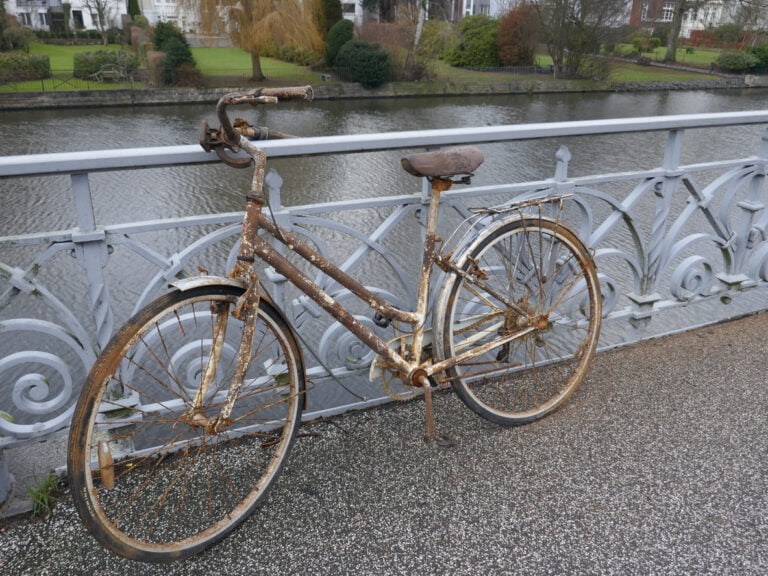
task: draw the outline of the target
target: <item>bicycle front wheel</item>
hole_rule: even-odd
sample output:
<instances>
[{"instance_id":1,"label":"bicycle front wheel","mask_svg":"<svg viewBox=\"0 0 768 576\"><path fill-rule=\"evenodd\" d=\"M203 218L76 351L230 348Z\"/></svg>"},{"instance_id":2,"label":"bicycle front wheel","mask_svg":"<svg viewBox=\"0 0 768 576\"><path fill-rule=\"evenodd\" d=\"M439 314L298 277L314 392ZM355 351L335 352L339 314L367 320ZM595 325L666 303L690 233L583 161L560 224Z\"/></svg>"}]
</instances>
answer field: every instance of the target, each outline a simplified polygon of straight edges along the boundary
<instances>
[{"instance_id":1,"label":"bicycle front wheel","mask_svg":"<svg viewBox=\"0 0 768 576\"><path fill-rule=\"evenodd\" d=\"M83 522L103 545L123 556L144 561L168 561L189 556L222 539L263 501L285 462L299 426L305 389L303 361L294 335L279 312L262 298L255 326L248 370L225 425L211 426L226 400L235 365L243 324L230 314L243 289L229 286L208 286L162 296L133 317L113 338L91 370L75 410L68 446L68 463L74 501ZM197 411L190 410L216 341L221 344L212 384Z\"/></svg>"},{"instance_id":2,"label":"bicycle front wheel","mask_svg":"<svg viewBox=\"0 0 768 576\"><path fill-rule=\"evenodd\" d=\"M462 400L475 412L492 421L503 424L522 424L541 418L561 405L577 388L583 379L598 342L601 314L601 298L596 271L589 253L574 233L555 220L529 217L503 223L481 235L457 261L466 275L453 274L444 292L441 336L444 358L452 358L487 344L487 352L460 362L446 374Z\"/></svg>"}]
</instances>

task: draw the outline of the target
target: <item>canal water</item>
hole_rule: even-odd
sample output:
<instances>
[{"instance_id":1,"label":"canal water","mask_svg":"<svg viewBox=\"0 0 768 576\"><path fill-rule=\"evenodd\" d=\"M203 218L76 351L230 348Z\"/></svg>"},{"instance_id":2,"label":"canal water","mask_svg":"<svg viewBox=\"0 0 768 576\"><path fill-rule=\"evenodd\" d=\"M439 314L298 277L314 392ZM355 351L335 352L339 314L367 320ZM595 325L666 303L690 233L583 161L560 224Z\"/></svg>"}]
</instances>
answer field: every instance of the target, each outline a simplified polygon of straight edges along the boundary
<instances>
[{"instance_id":1,"label":"canal water","mask_svg":"<svg viewBox=\"0 0 768 576\"><path fill-rule=\"evenodd\" d=\"M237 110L255 124L302 136L372 133L408 130L481 126L760 109L767 107L764 89L716 91L619 93L551 94L321 101L263 106L255 112ZM0 155L195 144L202 119L216 124L214 105L193 105L0 112ZM157 210L157 216L241 209L241 188L250 180L245 171L194 166L175 169L96 175L91 183L99 222L110 222L148 216L148 210ZM573 174L602 172L658 165L663 148L663 134L641 134L569 139L557 141L485 145L484 150L488 159L478 174L477 184L552 176L555 152L561 143L571 146ZM279 160L272 163L286 181L286 205L413 192L414 181L399 174L400 151L296 160ZM72 211L61 209L69 186L67 178L55 183L48 179L0 180L0 229L4 234L73 226ZM716 140L698 132L694 141L686 143L686 161L705 161L722 153L724 146L735 150L743 146L745 156L753 153L759 127L734 129L728 135L719 130Z\"/></svg>"},{"instance_id":2,"label":"canal water","mask_svg":"<svg viewBox=\"0 0 768 576\"><path fill-rule=\"evenodd\" d=\"M326 101L281 104L237 111L255 124L302 136L372 133L411 130L752 110L768 108L764 89L713 91L508 95ZM201 120L216 124L214 105L193 105L0 112L0 155L11 155L196 144ZM92 174L90 181L97 223L106 224L241 210L251 171L237 171L218 164ZM487 160L472 183L480 185L551 177L554 173L556 150L565 143L572 153L570 176L654 168L662 163L666 140L665 133L646 133L481 145ZM401 150L297 159L278 159L270 163L283 177L283 202L286 206L377 196L390 196L420 191L420 183L400 170ZM76 226L69 176L0 180L0 235L67 229ZM764 127L738 127L714 130L698 130L686 140L682 163L751 156L756 152ZM80 317L88 314L87 286L77 266L58 258L40 279ZM120 309L123 302L135 303L149 276L139 271L110 270L108 276L122 279L110 286L118 325L130 310ZM23 247L0 253L0 262L25 269L39 248ZM179 231L161 236L156 248L167 256L195 239ZM0 319L30 314L26 302L0 310ZM5 281L0 281L0 294L7 288Z\"/></svg>"}]
</instances>

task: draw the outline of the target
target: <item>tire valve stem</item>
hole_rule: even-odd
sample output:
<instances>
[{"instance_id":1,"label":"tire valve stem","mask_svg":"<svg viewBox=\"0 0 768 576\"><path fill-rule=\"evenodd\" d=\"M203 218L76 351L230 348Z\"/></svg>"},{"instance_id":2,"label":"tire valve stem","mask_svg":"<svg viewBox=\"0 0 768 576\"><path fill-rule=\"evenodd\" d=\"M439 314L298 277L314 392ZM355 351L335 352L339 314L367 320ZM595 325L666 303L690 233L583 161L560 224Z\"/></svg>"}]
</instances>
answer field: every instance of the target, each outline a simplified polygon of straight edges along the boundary
<instances>
[{"instance_id":1,"label":"tire valve stem","mask_svg":"<svg viewBox=\"0 0 768 576\"><path fill-rule=\"evenodd\" d=\"M113 488L115 484L114 473L114 467L113 458L107 441L100 441L98 445L98 461L102 483L105 489L109 490Z\"/></svg>"}]
</instances>

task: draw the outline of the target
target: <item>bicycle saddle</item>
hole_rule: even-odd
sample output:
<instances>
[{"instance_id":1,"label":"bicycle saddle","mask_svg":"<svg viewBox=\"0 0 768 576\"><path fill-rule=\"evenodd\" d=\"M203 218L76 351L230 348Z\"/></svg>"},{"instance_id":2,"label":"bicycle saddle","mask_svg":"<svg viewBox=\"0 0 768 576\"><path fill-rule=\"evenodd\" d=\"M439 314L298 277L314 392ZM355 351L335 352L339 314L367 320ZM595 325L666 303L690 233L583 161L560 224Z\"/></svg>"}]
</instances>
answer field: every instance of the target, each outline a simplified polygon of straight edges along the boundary
<instances>
[{"instance_id":1,"label":"bicycle saddle","mask_svg":"<svg viewBox=\"0 0 768 576\"><path fill-rule=\"evenodd\" d=\"M458 175L472 174L483 162L484 158L481 152L473 146L457 146L439 150L409 155L401 159L402 166L406 171L414 176L446 179Z\"/></svg>"}]
</instances>

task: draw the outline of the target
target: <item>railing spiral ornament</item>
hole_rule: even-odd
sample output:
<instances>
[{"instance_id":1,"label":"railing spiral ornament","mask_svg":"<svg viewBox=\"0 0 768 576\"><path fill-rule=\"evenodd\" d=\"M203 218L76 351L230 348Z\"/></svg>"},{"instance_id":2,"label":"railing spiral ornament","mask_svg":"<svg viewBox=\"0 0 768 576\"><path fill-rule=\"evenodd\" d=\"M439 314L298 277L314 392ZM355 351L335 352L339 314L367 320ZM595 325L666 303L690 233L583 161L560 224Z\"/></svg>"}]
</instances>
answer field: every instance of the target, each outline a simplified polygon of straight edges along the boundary
<instances>
[{"instance_id":1,"label":"railing spiral ornament","mask_svg":"<svg viewBox=\"0 0 768 576\"><path fill-rule=\"evenodd\" d=\"M85 347L71 332L52 322L31 318L17 318L0 322L0 342L33 342L43 338L59 353L55 353L33 349L22 349L0 358L0 377L5 393L2 411L11 416L10 420L0 417L0 435L12 438L32 438L46 435L67 425L71 417L81 381L96 358L93 350Z\"/></svg>"}]
</instances>

